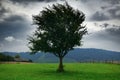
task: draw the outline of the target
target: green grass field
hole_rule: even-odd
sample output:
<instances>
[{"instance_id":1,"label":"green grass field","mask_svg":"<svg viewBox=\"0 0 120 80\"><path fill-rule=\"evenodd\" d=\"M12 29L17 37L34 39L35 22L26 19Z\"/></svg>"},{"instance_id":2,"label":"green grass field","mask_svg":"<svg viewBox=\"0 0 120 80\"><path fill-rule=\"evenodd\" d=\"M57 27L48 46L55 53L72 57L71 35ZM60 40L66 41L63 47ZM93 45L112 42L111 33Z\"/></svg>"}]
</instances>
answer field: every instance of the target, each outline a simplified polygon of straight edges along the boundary
<instances>
[{"instance_id":1,"label":"green grass field","mask_svg":"<svg viewBox=\"0 0 120 80\"><path fill-rule=\"evenodd\" d=\"M56 72L56 70L58 66L58 64L51 64L53 63L46 64L48 63L44 64L38 64L32 63L34 64L0 64L0 80L120 80L120 65L114 64L110 64L94 63L95 64L91 63L66 63L65 62L64 67L66 71L62 73L60 73Z\"/></svg>"}]
</instances>

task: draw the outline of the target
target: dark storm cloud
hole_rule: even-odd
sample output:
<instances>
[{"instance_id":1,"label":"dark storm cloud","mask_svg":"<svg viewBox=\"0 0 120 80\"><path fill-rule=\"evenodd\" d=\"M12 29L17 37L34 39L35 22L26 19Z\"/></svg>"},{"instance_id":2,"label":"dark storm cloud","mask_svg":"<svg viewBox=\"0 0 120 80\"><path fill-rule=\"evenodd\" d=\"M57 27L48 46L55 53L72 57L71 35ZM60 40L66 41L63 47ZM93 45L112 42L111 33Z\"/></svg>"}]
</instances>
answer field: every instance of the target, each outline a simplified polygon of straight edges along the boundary
<instances>
[{"instance_id":1,"label":"dark storm cloud","mask_svg":"<svg viewBox=\"0 0 120 80\"><path fill-rule=\"evenodd\" d=\"M106 5L101 7L102 10L105 10L105 14L106 13L111 16L109 17L112 19L119 19L120 21L120 0L102 0L104 1L110 4L108 5L110 6L106 6Z\"/></svg>"},{"instance_id":2,"label":"dark storm cloud","mask_svg":"<svg viewBox=\"0 0 120 80\"><path fill-rule=\"evenodd\" d=\"M120 6L116 6L115 8L109 9L107 10L111 17L113 18L120 19Z\"/></svg>"},{"instance_id":3,"label":"dark storm cloud","mask_svg":"<svg viewBox=\"0 0 120 80\"><path fill-rule=\"evenodd\" d=\"M38 10L42 9L42 6L47 4L50 2L51 2L50 4L54 3L55 1L59 3L59 1L66 1L64 0L0 0L0 46L3 46L3 51L8 49L8 50L12 51L16 50L14 48L18 49L17 47L21 47L19 49L23 49L26 46L27 42L27 40L25 43L25 39L26 41L30 32L32 35L32 31L35 29L30 27L34 27L31 24L33 23L28 20L28 19L32 20L30 16L31 15ZM119 25L115 24L116 25L110 25L115 22L111 22L109 25L109 21L109 20L113 21L111 20L117 19L117 23L119 19L120 21L119 14L120 9L119 4L119 2L120 0L66 0L69 4L69 1L71 5L76 8L77 7L78 9L82 7L84 12L84 10L84 8L86 13L89 13L85 15L92 18L90 18L90 23L96 23L94 28L99 27L102 27L100 31L94 31L94 29L93 30L93 34L91 34L86 40L92 45L90 45L86 43L86 46L92 47L92 46L96 48L104 48L106 49L110 47L111 50L116 50L118 44L119 46L120 36L120 30ZM12 42L6 42L8 41L4 40L9 38L13 38L14 41ZM15 40L21 40L21 44L19 41L15 43ZM108 22L108 23L103 23L102 21ZM77 1L77 5L76 3L75 1ZM97 23L96 21L98 21L98 25ZM91 25L88 26L91 27ZM115 45L112 44L115 43ZM105 46L107 45L108 43L108 46ZM3 5L2 3L3 1ZM36 4L37 2L37 6ZM40 6L39 4L40 2ZM79 6L78 4L79 2ZM28 31L29 33L27 33ZM14 43L14 47L13 45ZM105 43L106 45L104 45ZM26 12L27 11L29 12ZM92 33L92 30L91 31ZM102 47L99 47L100 46ZM119 47L118 48L119 50Z\"/></svg>"},{"instance_id":4,"label":"dark storm cloud","mask_svg":"<svg viewBox=\"0 0 120 80\"><path fill-rule=\"evenodd\" d=\"M109 17L103 13L102 13L98 11L96 12L91 16L90 20L95 21L100 21L109 20Z\"/></svg>"},{"instance_id":5,"label":"dark storm cloud","mask_svg":"<svg viewBox=\"0 0 120 80\"><path fill-rule=\"evenodd\" d=\"M107 23L101 24L103 25L99 24L101 25L95 23L96 27L102 27L102 26L107 28L104 28L99 31L94 32L88 35L84 41L86 42L85 45L87 47L99 48L104 49L112 50L116 51L120 51L120 44L119 46L120 42L120 26L118 25L112 25Z\"/></svg>"},{"instance_id":6,"label":"dark storm cloud","mask_svg":"<svg viewBox=\"0 0 120 80\"><path fill-rule=\"evenodd\" d=\"M111 24L107 23L97 24L99 23L95 23L93 24L97 27L99 27L107 29L111 29L109 28L114 29L115 29L115 30L120 28L120 25Z\"/></svg>"},{"instance_id":7,"label":"dark storm cloud","mask_svg":"<svg viewBox=\"0 0 120 80\"><path fill-rule=\"evenodd\" d=\"M118 36L119 39L120 37L120 28L116 29L117 28L109 28L105 30L111 34L111 35ZM120 27L120 26L119 25L119 27Z\"/></svg>"},{"instance_id":8,"label":"dark storm cloud","mask_svg":"<svg viewBox=\"0 0 120 80\"><path fill-rule=\"evenodd\" d=\"M5 9L4 4L3 6L2 1L0 1L0 17L3 17L5 13L8 13L10 11L7 9Z\"/></svg>"},{"instance_id":9,"label":"dark storm cloud","mask_svg":"<svg viewBox=\"0 0 120 80\"><path fill-rule=\"evenodd\" d=\"M4 40L5 37L9 36L13 36L19 38L20 38L25 36L25 32L30 28L28 27L29 25L27 22L27 21L24 16L16 15L12 15L7 18L3 20L5 21L0 22L0 39L1 41Z\"/></svg>"},{"instance_id":10,"label":"dark storm cloud","mask_svg":"<svg viewBox=\"0 0 120 80\"><path fill-rule=\"evenodd\" d=\"M102 21L109 20L116 19L120 20L120 6L109 7L103 6L102 5L101 9L105 10L100 12L100 11L95 12L91 17L90 20L95 21ZM107 15L105 15L106 12Z\"/></svg>"},{"instance_id":11,"label":"dark storm cloud","mask_svg":"<svg viewBox=\"0 0 120 80\"><path fill-rule=\"evenodd\" d=\"M109 7L105 6L101 6L101 9L104 10Z\"/></svg>"},{"instance_id":12,"label":"dark storm cloud","mask_svg":"<svg viewBox=\"0 0 120 80\"><path fill-rule=\"evenodd\" d=\"M104 31L108 32L109 35L108 36L112 37L109 39L113 41L116 42L118 45L120 41L120 28L115 29L117 28L108 28Z\"/></svg>"},{"instance_id":13,"label":"dark storm cloud","mask_svg":"<svg viewBox=\"0 0 120 80\"><path fill-rule=\"evenodd\" d=\"M102 23L104 24L98 26L102 27L108 29L108 28L115 29L119 29L120 27L119 25L114 25L113 23L113 25L106 23Z\"/></svg>"},{"instance_id":14,"label":"dark storm cloud","mask_svg":"<svg viewBox=\"0 0 120 80\"><path fill-rule=\"evenodd\" d=\"M112 35L117 37L120 38L120 25L113 25L115 24L111 25L107 23L104 23L104 24L100 26L105 27L105 31L108 32L112 37Z\"/></svg>"},{"instance_id":15,"label":"dark storm cloud","mask_svg":"<svg viewBox=\"0 0 120 80\"><path fill-rule=\"evenodd\" d=\"M58 1L56 0L9 0L11 1L17 3L15 2L19 3L23 3L36 2L47 2Z\"/></svg>"},{"instance_id":16,"label":"dark storm cloud","mask_svg":"<svg viewBox=\"0 0 120 80\"><path fill-rule=\"evenodd\" d=\"M120 4L120 0L102 0L109 3L113 5L118 4Z\"/></svg>"},{"instance_id":17,"label":"dark storm cloud","mask_svg":"<svg viewBox=\"0 0 120 80\"><path fill-rule=\"evenodd\" d=\"M114 25L113 23L113 25L106 23L100 24L100 25L96 23L95 24L96 27L100 27L105 28L100 32L98 33L101 34L105 35L107 36L103 38L107 38L105 39L110 40L119 44L120 38L120 26L118 25ZM96 35L99 36L101 37L101 35Z\"/></svg>"},{"instance_id":18,"label":"dark storm cloud","mask_svg":"<svg viewBox=\"0 0 120 80\"><path fill-rule=\"evenodd\" d=\"M13 15L13 11L12 13L7 7L6 9L4 4L3 6L3 1L5 0L1 0L0 3L0 20L3 20L1 21L0 22L0 41L2 39L3 41L4 37L11 35L10 36L14 35L12 36L23 36L23 33L20 32L24 32L22 31L27 30L28 26L27 28L28 24L27 22L29 21L26 20L26 16L21 14L16 14L15 12ZM8 15L7 16L3 14L7 13Z\"/></svg>"},{"instance_id":19,"label":"dark storm cloud","mask_svg":"<svg viewBox=\"0 0 120 80\"><path fill-rule=\"evenodd\" d=\"M108 23L104 23L100 25L96 23L93 24L97 27L106 28L108 28L110 25Z\"/></svg>"},{"instance_id":20,"label":"dark storm cloud","mask_svg":"<svg viewBox=\"0 0 120 80\"><path fill-rule=\"evenodd\" d=\"M90 0L80 0L80 1L85 3L89 1Z\"/></svg>"},{"instance_id":21,"label":"dark storm cloud","mask_svg":"<svg viewBox=\"0 0 120 80\"><path fill-rule=\"evenodd\" d=\"M91 7L95 8L95 6L97 11L95 12L94 12L95 13L90 15L92 16L88 19L91 21L100 21L111 20L116 19L120 20L120 0L97 0L99 1L95 0L81 0L81 2L85 3L83 4L87 3L86 6L88 5L92 5L87 7L93 8ZM93 12L93 11L91 12L92 14Z\"/></svg>"},{"instance_id":22,"label":"dark storm cloud","mask_svg":"<svg viewBox=\"0 0 120 80\"><path fill-rule=\"evenodd\" d=\"M25 20L25 18L22 18L25 16L16 15L13 15L9 16L9 17L4 19L5 22L9 22L14 23L18 21L19 21L22 22L20 21L24 22Z\"/></svg>"},{"instance_id":23,"label":"dark storm cloud","mask_svg":"<svg viewBox=\"0 0 120 80\"><path fill-rule=\"evenodd\" d=\"M104 23L102 27L106 28L110 25L108 23Z\"/></svg>"},{"instance_id":24,"label":"dark storm cloud","mask_svg":"<svg viewBox=\"0 0 120 80\"><path fill-rule=\"evenodd\" d=\"M120 44L119 46L120 42L119 44L120 38L119 34L118 36L119 30L116 32L117 31L112 32L110 31L111 27L110 29L105 29L98 31L92 33L85 37L87 38L84 38L84 42L85 42L83 46L86 48L86 47L91 48L92 47L93 48L97 48L111 50L116 51L120 51Z\"/></svg>"}]
</instances>

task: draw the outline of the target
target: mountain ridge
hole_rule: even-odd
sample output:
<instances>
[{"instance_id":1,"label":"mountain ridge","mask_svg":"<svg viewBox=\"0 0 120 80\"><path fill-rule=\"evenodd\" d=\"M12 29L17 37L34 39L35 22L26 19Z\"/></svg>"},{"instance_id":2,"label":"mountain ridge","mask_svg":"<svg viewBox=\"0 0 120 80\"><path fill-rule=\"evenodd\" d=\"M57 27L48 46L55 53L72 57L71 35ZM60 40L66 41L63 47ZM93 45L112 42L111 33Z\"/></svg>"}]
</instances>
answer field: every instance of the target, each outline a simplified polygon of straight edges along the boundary
<instances>
[{"instance_id":1,"label":"mountain ridge","mask_svg":"<svg viewBox=\"0 0 120 80\"><path fill-rule=\"evenodd\" d=\"M111 51L102 49L90 48L76 48L73 50L69 51L67 55L65 56L63 60L65 61L63 62L80 62L93 61L91 60L98 61L106 61L106 60L110 61L114 60L112 61L120 61L120 52L115 51ZM30 55L29 53L31 52L2 52L7 55L14 56L17 54L18 54L23 58L30 59L34 62L41 62L39 63L48 62L58 62L59 60L57 57L52 54L45 53L43 52L39 52L34 55Z\"/></svg>"}]
</instances>

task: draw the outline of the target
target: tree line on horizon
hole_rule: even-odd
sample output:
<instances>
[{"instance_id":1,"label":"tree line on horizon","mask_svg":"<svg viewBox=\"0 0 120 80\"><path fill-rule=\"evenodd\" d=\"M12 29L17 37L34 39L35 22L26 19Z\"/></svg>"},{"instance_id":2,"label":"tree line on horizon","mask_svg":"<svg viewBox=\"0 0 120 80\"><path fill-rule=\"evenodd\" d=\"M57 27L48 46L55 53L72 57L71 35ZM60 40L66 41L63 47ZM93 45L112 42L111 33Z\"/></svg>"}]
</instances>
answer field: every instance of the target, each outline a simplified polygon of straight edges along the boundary
<instances>
[{"instance_id":1,"label":"tree line on horizon","mask_svg":"<svg viewBox=\"0 0 120 80\"><path fill-rule=\"evenodd\" d=\"M21 58L19 54L17 54L14 56L7 55L3 53L0 53L0 62L8 62L6 61L15 62L32 62L32 60L30 59L25 59Z\"/></svg>"},{"instance_id":2,"label":"tree line on horizon","mask_svg":"<svg viewBox=\"0 0 120 80\"><path fill-rule=\"evenodd\" d=\"M14 57L7 55L6 55L2 53L0 53L0 62L3 61L14 61Z\"/></svg>"}]
</instances>

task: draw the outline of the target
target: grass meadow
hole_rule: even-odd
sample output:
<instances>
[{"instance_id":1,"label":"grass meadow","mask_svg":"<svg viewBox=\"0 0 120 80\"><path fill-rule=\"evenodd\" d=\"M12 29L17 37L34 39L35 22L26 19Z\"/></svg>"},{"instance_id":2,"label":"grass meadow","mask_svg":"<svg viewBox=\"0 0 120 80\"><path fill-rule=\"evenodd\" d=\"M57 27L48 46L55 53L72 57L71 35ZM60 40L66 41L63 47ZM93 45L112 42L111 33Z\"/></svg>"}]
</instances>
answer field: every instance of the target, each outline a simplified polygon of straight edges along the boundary
<instances>
[{"instance_id":1,"label":"grass meadow","mask_svg":"<svg viewBox=\"0 0 120 80\"><path fill-rule=\"evenodd\" d=\"M114 64L97 63L66 63L65 62L64 67L66 71L61 73L56 72L56 70L58 66L58 64L56 63L45 63L39 64L35 63L27 64L22 64L16 63L18 64L0 64L0 80L120 80L120 65Z\"/></svg>"}]
</instances>

